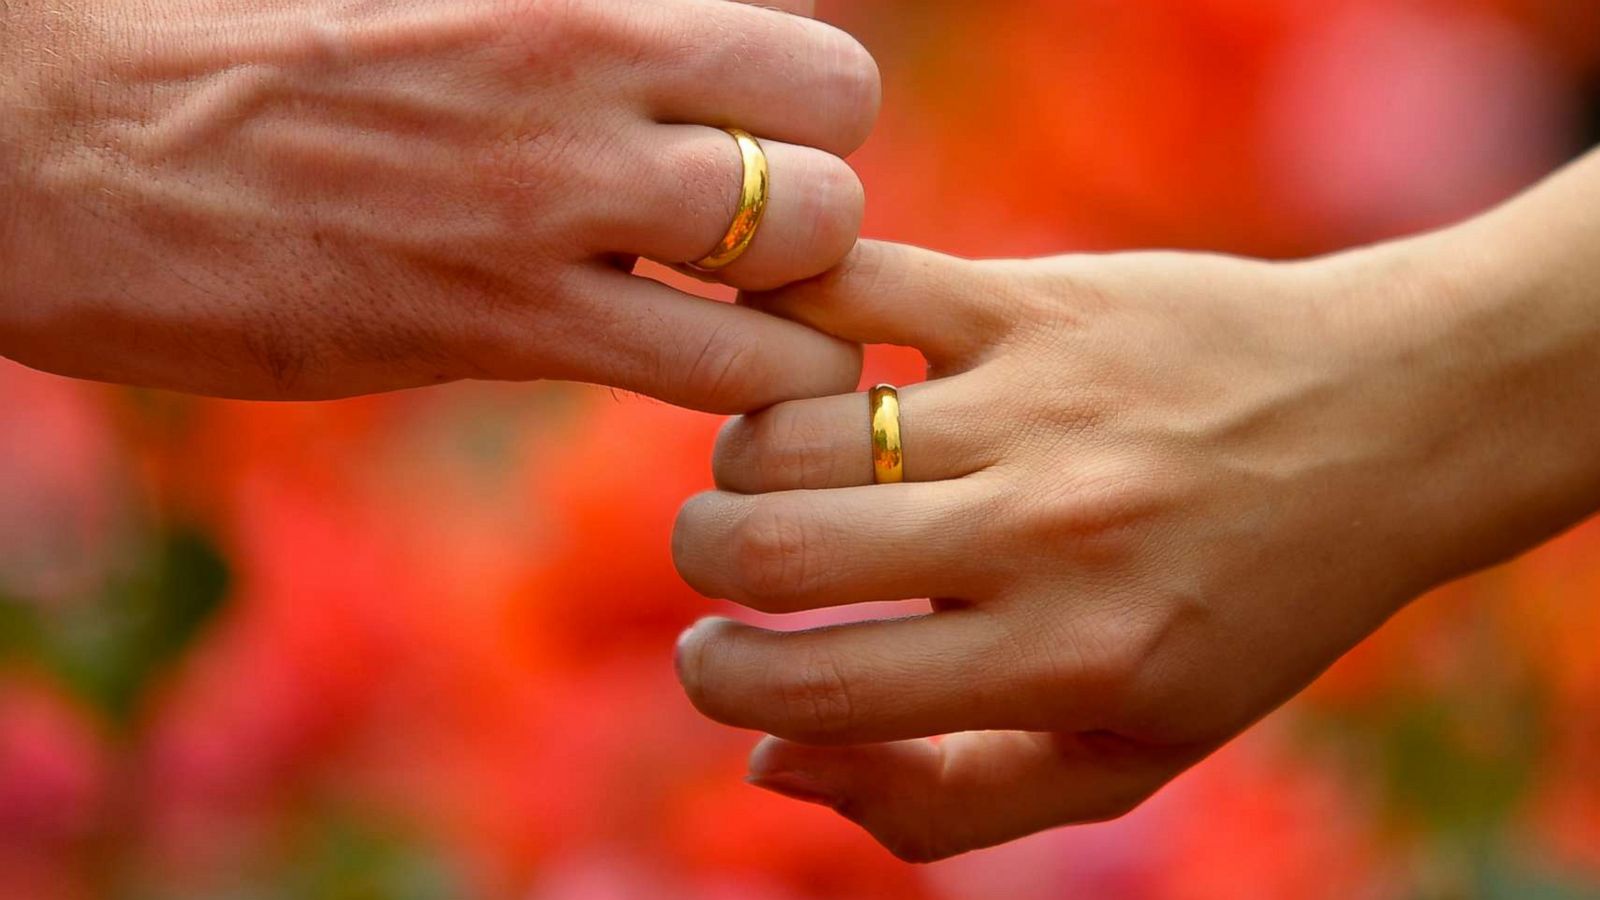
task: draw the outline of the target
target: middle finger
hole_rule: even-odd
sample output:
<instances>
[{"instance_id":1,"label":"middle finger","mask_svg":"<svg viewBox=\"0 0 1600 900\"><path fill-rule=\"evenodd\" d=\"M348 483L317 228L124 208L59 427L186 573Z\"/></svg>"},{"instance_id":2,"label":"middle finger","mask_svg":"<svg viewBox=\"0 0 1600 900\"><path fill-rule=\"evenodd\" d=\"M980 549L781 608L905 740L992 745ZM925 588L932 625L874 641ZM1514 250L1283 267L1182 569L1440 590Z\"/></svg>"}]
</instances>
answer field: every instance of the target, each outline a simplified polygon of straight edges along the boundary
<instances>
[{"instance_id":1,"label":"middle finger","mask_svg":"<svg viewBox=\"0 0 1600 900\"><path fill-rule=\"evenodd\" d=\"M729 599L755 609L777 613L860 602L938 597L985 600L995 573L985 561L970 556L976 532L989 517L985 515L993 487L980 477L924 484L891 484L823 491L793 491L749 496L716 491L693 497L680 511L673 535L674 560L682 577L704 595Z\"/></svg>"},{"instance_id":2,"label":"middle finger","mask_svg":"<svg viewBox=\"0 0 1600 900\"><path fill-rule=\"evenodd\" d=\"M816 147L844 157L859 148L875 124L881 100L881 76L874 58L854 37L826 23L749 4L726 3L721 0L656 0L644 9L654 10L659 19L644 26L668 37L660 45L668 50L652 60L646 110L658 121L734 126L776 139Z\"/></svg>"}]
</instances>

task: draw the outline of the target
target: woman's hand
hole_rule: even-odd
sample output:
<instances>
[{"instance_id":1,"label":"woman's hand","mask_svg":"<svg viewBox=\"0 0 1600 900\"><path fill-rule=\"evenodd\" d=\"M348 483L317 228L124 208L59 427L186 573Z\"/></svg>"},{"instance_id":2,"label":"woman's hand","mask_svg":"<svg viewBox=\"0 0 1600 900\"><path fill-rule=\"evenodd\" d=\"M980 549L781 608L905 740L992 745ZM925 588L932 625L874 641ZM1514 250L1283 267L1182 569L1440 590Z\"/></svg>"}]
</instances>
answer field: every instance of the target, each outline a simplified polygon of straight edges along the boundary
<instances>
[{"instance_id":1,"label":"woman's hand","mask_svg":"<svg viewBox=\"0 0 1600 900\"><path fill-rule=\"evenodd\" d=\"M1114 817L1281 703L1420 591L1528 546L1600 506L1600 340L1596 304L1569 303L1495 258L1511 235L1485 227L1313 262L1278 264L1197 254L1149 253L978 264L893 245L863 243L837 272L752 302L845 338L917 346L929 357L932 380L901 391L906 483L873 486L864 395L793 401L730 422L715 452L717 490L683 508L674 540L679 571L700 591L772 613L896 598L935 597L932 615L783 633L710 618L679 642L680 675L693 702L712 719L773 734L751 758L755 784L834 806L906 859L932 859L1060 824Z\"/></svg>"},{"instance_id":2,"label":"woman's hand","mask_svg":"<svg viewBox=\"0 0 1600 900\"><path fill-rule=\"evenodd\" d=\"M397 4L184 0L156 5L103 0L66 5L12 0L0 9L0 353L56 373L233 396L287 398L340 396L464 378L572 378L636 389L680 404L729 412L851 388L859 371L856 348L752 310L698 300L629 273L636 256L677 264L706 256L729 228L742 180L740 150L721 126L740 126L764 141L773 191L763 227L748 253L721 274L738 288L768 289L827 270L853 246L862 211L861 185L841 157L862 143L876 116L879 88L873 59L848 35L790 12L809 12L810 0L779 2L788 12L719 0L426 0Z\"/></svg>"}]
</instances>

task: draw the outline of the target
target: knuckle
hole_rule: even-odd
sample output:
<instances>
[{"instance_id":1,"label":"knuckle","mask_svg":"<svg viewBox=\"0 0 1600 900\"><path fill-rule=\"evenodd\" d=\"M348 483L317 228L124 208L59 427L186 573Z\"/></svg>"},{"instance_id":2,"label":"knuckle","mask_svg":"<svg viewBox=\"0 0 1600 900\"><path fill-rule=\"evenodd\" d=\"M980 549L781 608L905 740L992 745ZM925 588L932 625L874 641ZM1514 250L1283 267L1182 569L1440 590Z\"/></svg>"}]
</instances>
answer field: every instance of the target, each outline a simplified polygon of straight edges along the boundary
<instances>
[{"instance_id":1,"label":"knuckle","mask_svg":"<svg viewBox=\"0 0 1600 900\"><path fill-rule=\"evenodd\" d=\"M753 444L753 429L750 423L751 414L730 417L720 428L716 438L712 455L712 467L714 482L719 488L731 490L743 490L760 489L749 475L753 460L758 460L759 456Z\"/></svg>"},{"instance_id":2,"label":"knuckle","mask_svg":"<svg viewBox=\"0 0 1600 900\"><path fill-rule=\"evenodd\" d=\"M1154 735L1169 743L1204 744L1239 732L1260 716L1259 696L1251 689L1226 686L1202 677L1205 657L1194 649L1197 636L1214 635L1221 630L1216 602L1203 590L1168 590L1163 592L1143 623L1126 626L1122 638L1132 659L1124 672L1118 718L1124 728L1141 734Z\"/></svg>"},{"instance_id":3,"label":"knuckle","mask_svg":"<svg viewBox=\"0 0 1600 900\"><path fill-rule=\"evenodd\" d=\"M677 669L679 680L689 700L694 707L704 713L708 711L709 704L703 676L703 661L707 643L711 638L703 637L679 647L674 660Z\"/></svg>"},{"instance_id":4,"label":"knuckle","mask_svg":"<svg viewBox=\"0 0 1600 900\"><path fill-rule=\"evenodd\" d=\"M711 585L703 578L699 561L705 554L701 551L706 542L707 525L717 501L714 492L704 492L690 498L680 507L672 529L671 550L674 564L681 577L695 589L705 595L712 591Z\"/></svg>"},{"instance_id":5,"label":"knuckle","mask_svg":"<svg viewBox=\"0 0 1600 900\"><path fill-rule=\"evenodd\" d=\"M844 258L857 241L865 212L865 192L860 178L851 166L840 158L829 156L814 174L815 183L807 193L808 201L812 206L809 212L812 225L811 244L819 256L818 264L823 268L830 268Z\"/></svg>"},{"instance_id":6,"label":"knuckle","mask_svg":"<svg viewBox=\"0 0 1600 900\"><path fill-rule=\"evenodd\" d=\"M688 222L705 244L700 250L710 250L737 211L739 200L737 188L740 168L738 149L726 136L708 130L708 134L701 138L673 142L662 149L650 187L658 191L661 178L667 180L673 188L671 196L678 198L676 213L679 221Z\"/></svg>"},{"instance_id":7,"label":"knuckle","mask_svg":"<svg viewBox=\"0 0 1600 900\"><path fill-rule=\"evenodd\" d=\"M781 489L807 489L822 486L828 482L827 461L830 457L828 435L819 428L815 418L782 404L753 417L748 426L752 436L748 448L754 455L752 462L762 484Z\"/></svg>"},{"instance_id":8,"label":"knuckle","mask_svg":"<svg viewBox=\"0 0 1600 900\"><path fill-rule=\"evenodd\" d=\"M285 36L300 60L315 66L334 69L348 62L354 54L355 42L355 23L351 18L334 15L323 17L304 23Z\"/></svg>"},{"instance_id":9,"label":"knuckle","mask_svg":"<svg viewBox=\"0 0 1600 900\"><path fill-rule=\"evenodd\" d=\"M614 17L605 15L607 4L584 3L579 0L499 0L491 7L496 13L496 29L512 52L510 68L515 73L560 71L578 60L590 58L616 31Z\"/></svg>"},{"instance_id":10,"label":"knuckle","mask_svg":"<svg viewBox=\"0 0 1600 900\"><path fill-rule=\"evenodd\" d=\"M1061 646L1056 659L1065 657L1078 683L1098 692L1098 696L1119 699L1136 680L1147 656L1150 640L1143 628L1118 618L1080 629L1073 640Z\"/></svg>"},{"instance_id":11,"label":"knuckle","mask_svg":"<svg viewBox=\"0 0 1600 900\"><path fill-rule=\"evenodd\" d=\"M756 334L735 322L721 321L704 331L680 376L685 392L700 406L708 411L743 412L744 399L752 393L753 376L759 371L764 359ZM661 383L672 383L672 372L659 372ZM677 356L662 360L662 368L673 365Z\"/></svg>"},{"instance_id":12,"label":"knuckle","mask_svg":"<svg viewBox=\"0 0 1600 900\"><path fill-rule=\"evenodd\" d=\"M1080 618L1066 623L1053 616L1046 615L1019 621L1010 635L1008 649L1019 661L1015 686L1017 699L1032 702L1034 726L1045 730L1075 710L1095 714L1119 713L1137 682L1153 643L1147 631L1137 623L1110 618L1100 621Z\"/></svg>"},{"instance_id":13,"label":"knuckle","mask_svg":"<svg viewBox=\"0 0 1600 900\"><path fill-rule=\"evenodd\" d=\"M732 539L733 569L738 601L752 604L772 605L804 593L808 585L812 539L802 519L775 502L769 501L757 504L737 527Z\"/></svg>"},{"instance_id":14,"label":"knuckle","mask_svg":"<svg viewBox=\"0 0 1600 900\"><path fill-rule=\"evenodd\" d=\"M727 704L722 694L713 689L713 681L707 674L715 671L719 657L728 650L727 623L713 619L695 626L687 639L683 640L678 647L674 660L680 682L691 704L703 714L717 721L728 721L731 717L725 708Z\"/></svg>"},{"instance_id":15,"label":"knuckle","mask_svg":"<svg viewBox=\"0 0 1600 900\"><path fill-rule=\"evenodd\" d=\"M825 89L835 101L845 124L845 143L853 149L866 139L877 117L881 103L881 72L875 59L861 43L843 31L829 29L834 36L829 45L825 67Z\"/></svg>"},{"instance_id":16,"label":"knuckle","mask_svg":"<svg viewBox=\"0 0 1600 900\"><path fill-rule=\"evenodd\" d=\"M1088 472L1077 478L1060 480L1020 496L1018 531L1031 542L1071 558L1077 564L1095 568L1116 567L1138 551L1145 541L1148 525L1163 505L1162 477L1139 464L1116 462L1104 464L1099 472Z\"/></svg>"},{"instance_id":17,"label":"knuckle","mask_svg":"<svg viewBox=\"0 0 1600 900\"><path fill-rule=\"evenodd\" d=\"M869 296L879 291L893 289L896 285L884 283L887 272L884 248L878 242L857 242L838 264L818 277L806 294L826 298L847 298L853 296Z\"/></svg>"},{"instance_id":18,"label":"knuckle","mask_svg":"<svg viewBox=\"0 0 1600 900\"><path fill-rule=\"evenodd\" d=\"M985 260L974 263L973 271L981 275L986 289L973 303L973 313L991 339L1013 338L1053 353L1063 352L1066 342L1083 328L1078 311L1053 290L1042 290L1032 279L1025 277L1015 260ZM1070 405L1074 411L1083 411L1082 402ZM1072 349L1081 355L1087 349L1074 345Z\"/></svg>"},{"instance_id":19,"label":"knuckle","mask_svg":"<svg viewBox=\"0 0 1600 900\"><path fill-rule=\"evenodd\" d=\"M449 285L451 293L464 299L448 308L449 323L438 329L448 333L437 343L463 377L516 381L552 377L549 348L560 345L565 334L576 330L567 303L585 292L574 271L562 266L545 266L545 280L534 293L487 273L477 265L441 257L432 261L435 273Z\"/></svg>"},{"instance_id":20,"label":"knuckle","mask_svg":"<svg viewBox=\"0 0 1600 900\"><path fill-rule=\"evenodd\" d=\"M491 136L482 145L482 149L468 164L467 172L482 203L480 210L489 215L496 233L526 242L529 233L564 231L567 224L558 213L563 205L552 201L559 191L583 192L590 187L588 169L573 162L578 156L577 132L529 113Z\"/></svg>"},{"instance_id":21,"label":"knuckle","mask_svg":"<svg viewBox=\"0 0 1600 900\"><path fill-rule=\"evenodd\" d=\"M790 737L804 742L829 743L850 733L857 721L857 710L852 689L837 659L826 651L814 650L777 664L774 679L775 700Z\"/></svg>"}]
</instances>

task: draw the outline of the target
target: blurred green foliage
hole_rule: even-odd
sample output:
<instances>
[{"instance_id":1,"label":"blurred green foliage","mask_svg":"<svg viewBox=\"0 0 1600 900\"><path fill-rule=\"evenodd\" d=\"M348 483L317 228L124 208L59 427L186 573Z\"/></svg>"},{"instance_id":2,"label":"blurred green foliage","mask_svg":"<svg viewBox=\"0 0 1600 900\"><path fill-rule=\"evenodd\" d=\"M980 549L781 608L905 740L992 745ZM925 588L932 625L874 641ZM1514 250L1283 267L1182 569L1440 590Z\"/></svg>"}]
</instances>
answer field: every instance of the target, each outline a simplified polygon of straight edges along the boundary
<instances>
[{"instance_id":1,"label":"blurred green foliage","mask_svg":"<svg viewBox=\"0 0 1600 900\"><path fill-rule=\"evenodd\" d=\"M228 562L210 537L192 528L174 527L155 530L146 539L149 546L131 556L137 561L131 570L113 575L103 589L91 597L47 606L0 592L0 659L20 659L42 666L121 729L129 726L138 712L140 699L151 684L183 655L222 608L232 580Z\"/></svg>"}]
</instances>

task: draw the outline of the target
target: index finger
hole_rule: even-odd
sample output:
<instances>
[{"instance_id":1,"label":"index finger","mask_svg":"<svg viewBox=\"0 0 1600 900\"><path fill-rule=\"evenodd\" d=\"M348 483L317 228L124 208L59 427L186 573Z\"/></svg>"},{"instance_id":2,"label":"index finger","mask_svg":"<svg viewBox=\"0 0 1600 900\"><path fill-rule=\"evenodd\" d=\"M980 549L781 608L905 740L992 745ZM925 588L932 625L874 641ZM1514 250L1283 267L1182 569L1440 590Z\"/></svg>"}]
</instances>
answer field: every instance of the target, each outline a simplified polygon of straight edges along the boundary
<instances>
[{"instance_id":1,"label":"index finger","mask_svg":"<svg viewBox=\"0 0 1600 900\"><path fill-rule=\"evenodd\" d=\"M750 309L686 294L650 279L596 263L558 304L492 305L482 312L475 337L488 377L513 380L552 378L601 384L641 393L680 406L718 414L746 412L787 400L837 393L852 388L860 376L860 348L795 323Z\"/></svg>"},{"instance_id":2,"label":"index finger","mask_svg":"<svg viewBox=\"0 0 1600 900\"><path fill-rule=\"evenodd\" d=\"M1009 333L1015 321L1038 317L1030 309L1018 306L1018 298L1005 279L996 276L985 265L910 246L872 240L860 240L837 266L817 277L768 292L743 294L741 302L806 324L830 334L862 343L886 343L918 348L942 372L960 371L975 366Z\"/></svg>"}]
</instances>

